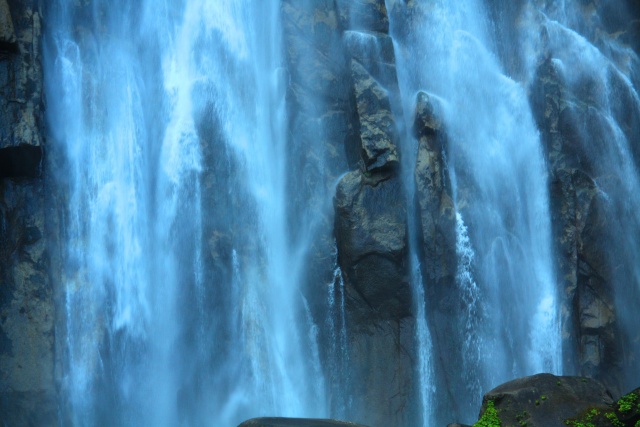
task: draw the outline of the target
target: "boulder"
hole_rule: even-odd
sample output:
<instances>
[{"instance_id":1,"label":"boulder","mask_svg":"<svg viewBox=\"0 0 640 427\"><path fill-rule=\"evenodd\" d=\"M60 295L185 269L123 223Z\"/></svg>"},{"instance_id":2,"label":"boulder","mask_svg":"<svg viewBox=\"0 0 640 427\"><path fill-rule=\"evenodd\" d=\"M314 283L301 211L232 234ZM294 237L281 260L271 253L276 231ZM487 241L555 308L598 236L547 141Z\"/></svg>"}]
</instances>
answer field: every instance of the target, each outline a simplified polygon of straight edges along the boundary
<instances>
[{"instance_id":1,"label":"boulder","mask_svg":"<svg viewBox=\"0 0 640 427\"><path fill-rule=\"evenodd\" d=\"M366 426L349 422L325 419L314 419L292 418L280 418L270 417L268 418L255 418L242 423L237 427L366 427Z\"/></svg>"},{"instance_id":2,"label":"boulder","mask_svg":"<svg viewBox=\"0 0 640 427\"><path fill-rule=\"evenodd\" d=\"M604 412L609 411L614 401L610 393L602 383L592 379L581 377L556 376L549 374L540 374L532 376L521 378L503 384L488 392L484 397L480 417L484 415L488 408L494 407L503 426L518 425L525 425L529 427L566 427L565 420L570 419L584 412L594 409Z\"/></svg>"}]
</instances>

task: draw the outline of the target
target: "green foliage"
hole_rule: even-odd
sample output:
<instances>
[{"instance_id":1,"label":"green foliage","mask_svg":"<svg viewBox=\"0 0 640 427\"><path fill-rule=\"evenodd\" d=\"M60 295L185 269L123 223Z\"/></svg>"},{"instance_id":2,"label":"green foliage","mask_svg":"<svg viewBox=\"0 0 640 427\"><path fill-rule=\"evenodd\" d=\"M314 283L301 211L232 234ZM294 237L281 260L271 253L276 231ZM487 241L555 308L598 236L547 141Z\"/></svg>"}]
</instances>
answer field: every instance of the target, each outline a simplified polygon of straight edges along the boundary
<instances>
[{"instance_id":1,"label":"green foliage","mask_svg":"<svg viewBox=\"0 0 640 427\"><path fill-rule=\"evenodd\" d=\"M640 427L640 420L638 421L637 421L634 427Z\"/></svg>"},{"instance_id":2,"label":"green foliage","mask_svg":"<svg viewBox=\"0 0 640 427\"><path fill-rule=\"evenodd\" d=\"M609 412L605 414L605 417L611 422L614 427L624 427L624 424L621 422L619 420L614 412Z\"/></svg>"},{"instance_id":3,"label":"green foliage","mask_svg":"<svg viewBox=\"0 0 640 427\"><path fill-rule=\"evenodd\" d=\"M489 400L485 411L480 419L472 427L501 427L501 422L499 418L497 409L495 407L493 400Z\"/></svg>"},{"instance_id":4,"label":"green foliage","mask_svg":"<svg viewBox=\"0 0 640 427\"><path fill-rule=\"evenodd\" d=\"M543 401L547 400L547 396L546 395L542 395L541 398L542 402Z\"/></svg>"},{"instance_id":5,"label":"green foliage","mask_svg":"<svg viewBox=\"0 0 640 427\"><path fill-rule=\"evenodd\" d=\"M597 409L593 408L586 414L584 418L576 420L565 420L565 424L572 427L596 427L592 422L593 418L600 414L600 413Z\"/></svg>"},{"instance_id":6,"label":"green foliage","mask_svg":"<svg viewBox=\"0 0 640 427\"><path fill-rule=\"evenodd\" d=\"M634 404L638 399L638 395L634 393L630 393L618 399L618 408L619 412L624 413L629 411L633 408Z\"/></svg>"}]
</instances>

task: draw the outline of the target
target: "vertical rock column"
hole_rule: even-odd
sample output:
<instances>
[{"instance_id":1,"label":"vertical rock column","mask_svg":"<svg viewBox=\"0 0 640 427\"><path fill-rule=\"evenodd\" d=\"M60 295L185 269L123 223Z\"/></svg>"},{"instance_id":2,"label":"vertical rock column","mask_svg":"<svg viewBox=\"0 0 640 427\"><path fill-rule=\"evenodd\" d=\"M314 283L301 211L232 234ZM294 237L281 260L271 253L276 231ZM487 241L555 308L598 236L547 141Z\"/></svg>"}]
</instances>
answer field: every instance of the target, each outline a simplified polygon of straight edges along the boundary
<instances>
[{"instance_id":1,"label":"vertical rock column","mask_svg":"<svg viewBox=\"0 0 640 427\"><path fill-rule=\"evenodd\" d=\"M48 274L48 259L45 241L45 188L41 170L44 122L43 115L44 108L41 47L41 15L37 1L0 0L0 424L14 426L33 425L44 426L56 424L54 369L54 314L53 295Z\"/></svg>"},{"instance_id":2,"label":"vertical rock column","mask_svg":"<svg viewBox=\"0 0 640 427\"><path fill-rule=\"evenodd\" d=\"M347 393L352 403L347 409L356 421L372 425L411 425L415 420L417 380L414 373L415 324L410 276L406 197L399 169L400 164L398 119L401 115L393 44L388 32L388 19L384 0L360 0L355 2L337 1L338 9L350 66L351 91L357 114L353 126L358 132L351 145L358 156L350 165L353 170L343 176L338 185L335 198L336 217L334 230L338 246L338 259L344 277L347 309L348 348L350 375Z\"/></svg>"}]
</instances>

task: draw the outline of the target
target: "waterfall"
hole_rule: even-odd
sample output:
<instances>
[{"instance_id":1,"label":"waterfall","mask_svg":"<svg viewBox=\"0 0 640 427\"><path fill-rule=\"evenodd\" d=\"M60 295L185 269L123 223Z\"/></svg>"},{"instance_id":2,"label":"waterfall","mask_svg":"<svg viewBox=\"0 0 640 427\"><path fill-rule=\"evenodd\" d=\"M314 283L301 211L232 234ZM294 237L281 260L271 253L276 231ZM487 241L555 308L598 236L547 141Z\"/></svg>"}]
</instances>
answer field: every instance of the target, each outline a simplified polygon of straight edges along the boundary
<instances>
[{"instance_id":1,"label":"waterfall","mask_svg":"<svg viewBox=\"0 0 640 427\"><path fill-rule=\"evenodd\" d=\"M458 220L457 242L458 271L456 280L461 291L456 295L464 305L462 326L466 331L459 344L464 364L476 369L467 370L464 386L459 390L466 397L456 396L462 402L478 401L482 393L511 378L543 372L561 373L561 345L555 269L552 247L547 174L541 143L524 88L507 76L492 49L495 44L487 27L489 19L482 3L475 1L453 2L438 1L403 6L395 2L387 2L391 15L391 32L395 40L399 83L405 111L415 111L415 92L424 90L442 100L443 120L448 139L446 158ZM471 279L467 272L470 250L475 254L475 278ZM468 422L473 421L472 405L464 411ZM441 328L439 324L429 324L430 328ZM465 217L466 225L462 225L461 215Z\"/></svg>"},{"instance_id":2,"label":"waterfall","mask_svg":"<svg viewBox=\"0 0 640 427\"><path fill-rule=\"evenodd\" d=\"M45 41L51 49L46 78L51 96L49 114L54 140L68 168L63 172L69 195L64 262L66 352L62 393L73 425L202 425L234 425L250 417L263 415L322 416L326 411L316 327L298 287L303 275L302 265L313 231L292 243L292 222L288 205L287 134L284 63L278 2L142 1L137 3L97 1L77 5L61 0L48 5L51 29Z\"/></svg>"},{"instance_id":3,"label":"waterfall","mask_svg":"<svg viewBox=\"0 0 640 427\"><path fill-rule=\"evenodd\" d=\"M629 34L601 32L601 5L575 1L391 0L340 0L319 2L291 0L49 0L45 6L44 69L47 100L48 155L60 167L50 172L59 188L62 243L59 268L56 335L62 425L234 426L254 416L338 417L361 422L431 426L474 422L483 394L509 379L541 373L586 375L635 388L640 380L638 320L640 259L640 150L634 142L640 132L640 61L634 50L619 41ZM418 103L432 101L430 123L421 123Z\"/></svg>"}]
</instances>

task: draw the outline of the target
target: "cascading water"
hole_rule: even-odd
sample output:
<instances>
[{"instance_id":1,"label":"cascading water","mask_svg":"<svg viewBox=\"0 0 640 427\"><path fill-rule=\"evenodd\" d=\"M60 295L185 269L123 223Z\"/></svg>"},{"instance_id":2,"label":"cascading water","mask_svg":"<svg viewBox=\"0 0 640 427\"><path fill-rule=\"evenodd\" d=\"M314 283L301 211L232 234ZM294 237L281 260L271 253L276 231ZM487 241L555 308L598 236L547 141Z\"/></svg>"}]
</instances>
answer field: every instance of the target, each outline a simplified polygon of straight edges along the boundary
<instances>
[{"instance_id":1,"label":"cascading water","mask_svg":"<svg viewBox=\"0 0 640 427\"><path fill-rule=\"evenodd\" d=\"M479 402L482 392L510 378L541 372L561 373L561 343L552 246L546 171L539 136L530 111L525 90L516 82L506 76L491 49L493 44L486 27L488 20L482 3L474 1L455 2L437 1L404 6L411 9L408 13L396 2L387 2L391 13L391 32L396 43L398 77L405 111L415 111L415 95L418 90L425 90L442 100L445 128L448 136L447 163L455 207L466 219L466 227L458 225L458 273L456 279L461 290L458 296L463 304L480 305L476 307L469 306L464 323L470 336L461 337L464 363L469 364L463 389L464 397L456 396L459 401ZM475 262L474 277L466 270L470 251L474 253ZM474 415L470 406L461 412L471 421ZM431 323L429 328L440 328ZM469 237L464 236L468 227Z\"/></svg>"},{"instance_id":2,"label":"cascading water","mask_svg":"<svg viewBox=\"0 0 640 427\"><path fill-rule=\"evenodd\" d=\"M539 63L548 58L568 92L589 94L570 105L583 161L593 177L593 190L611 221L606 236L612 286L624 344L637 354L636 314L627 307L640 303L637 236L640 229L640 181L632 138L640 129L637 55L609 39L595 41L582 35L587 25L577 2L484 2L479 0L312 2L175 0L127 2L53 0L47 5L46 76L51 145L65 166L56 179L65 186L64 321L57 329L65 341L61 353L62 425L236 425L247 418L264 415L376 419L376 410L356 394L370 392L359 382L372 366L353 367L364 360L384 373L373 379L382 384L392 357L411 365L398 367L392 380L400 419L427 426L451 422L444 414L456 414L458 422L473 422L483 393L508 379L540 372L577 373L562 350L560 307L563 297L552 233L549 181L556 159L547 159L529 100ZM329 202L334 181L348 164L360 173L357 185L379 203L398 202L388 195L399 188L407 242L391 254L399 272L391 286L410 281L411 304L370 328L355 323L378 320L366 301L368 282L355 289L335 244L331 253ZM444 139L440 173L450 204L453 269L442 283L431 283L425 248L417 169L422 148L409 134L418 90L439 103ZM383 105L396 122L396 141L400 164L363 171L359 133L380 131L366 107ZM390 258L384 249L388 223L362 215L376 224L376 246L365 237L356 242L385 262ZM516 29L503 28L498 15L519 8ZM364 95L336 93L358 84L376 89ZM376 193L399 174L402 185ZM631 369L628 387L637 386L639 369ZM579 120L583 107L591 113L589 123ZM383 329L386 340L368 339ZM383 390L365 396L385 399Z\"/></svg>"},{"instance_id":3,"label":"cascading water","mask_svg":"<svg viewBox=\"0 0 640 427\"><path fill-rule=\"evenodd\" d=\"M51 51L47 74L53 135L67 165L69 200L65 264L66 326L66 356L62 389L71 425L232 425L258 415L319 416L326 414L315 329L298 286L309 237L290 243L291 219L287 217L287 150L285 88L278 2L237 2L119 2L95 1L79 5L59 0L48 6L50 30L46 41ZM313 386L304 383L313 377Z\"/></svg>"}]
</instances>

